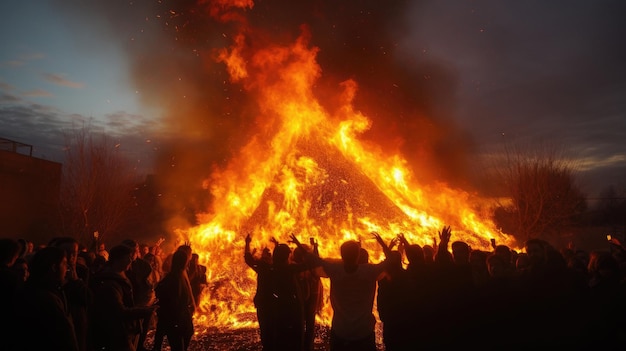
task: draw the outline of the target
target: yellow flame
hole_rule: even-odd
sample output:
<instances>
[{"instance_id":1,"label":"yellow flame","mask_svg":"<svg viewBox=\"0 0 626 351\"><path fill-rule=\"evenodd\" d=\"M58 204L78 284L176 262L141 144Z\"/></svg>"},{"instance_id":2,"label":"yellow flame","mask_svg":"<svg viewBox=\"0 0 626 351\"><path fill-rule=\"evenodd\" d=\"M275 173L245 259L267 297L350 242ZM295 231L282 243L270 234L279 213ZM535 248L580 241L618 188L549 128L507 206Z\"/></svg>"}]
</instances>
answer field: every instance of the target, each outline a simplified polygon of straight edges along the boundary
<instances>
[{"instance_id":1,"label":"yellow flame","mask_svg":"<svg viewBox=\"0 0 626 351\"><path fill-rule=\"evenodd\" d=\"M343 83L342 105L333 116L315 98L312 88L322 72L316 61L317 48L309 48L304 34L292 46L266 48L243 58L245 37L237 36L233 48L221 52L218 59L227 65L232 80L241 82L257 99L260 110L258 134L249 141L224 169L216 171L205 183L214 197L212 209L197 217L201 224L195 227L177 230L177 235L192 243L194 251L199 253L201 263L206 265L210 286L205 293L195 320L198 325L236 328L255 324L255 311L252 301L256 284L256 275L243 262L244 236L253 233L253 245L258 255L273 237L284 243L293 232L302 239L317 238L322 257L337 257L339 244L348 239L358 239L370 253L370 261L378 261L383 257L370 232L376 231L387 241L402 232L411 243L430 245L442 225L452 225L454 240L463 240L474 248L488 249L492 237L505 244L513 243L509 237L495 230L492 222L475 205L482 203L471 194L442 184L423 185L416 179L407 162L401 155L384 151L359 139L359 135L370 128L371 120L353 108L352 103L357 90L356 82L349 80ZM332 313L327 302L320 318L321 323L329 323ZM325 280L326 293L330 288Z\"/></svg>"}]
</instances>

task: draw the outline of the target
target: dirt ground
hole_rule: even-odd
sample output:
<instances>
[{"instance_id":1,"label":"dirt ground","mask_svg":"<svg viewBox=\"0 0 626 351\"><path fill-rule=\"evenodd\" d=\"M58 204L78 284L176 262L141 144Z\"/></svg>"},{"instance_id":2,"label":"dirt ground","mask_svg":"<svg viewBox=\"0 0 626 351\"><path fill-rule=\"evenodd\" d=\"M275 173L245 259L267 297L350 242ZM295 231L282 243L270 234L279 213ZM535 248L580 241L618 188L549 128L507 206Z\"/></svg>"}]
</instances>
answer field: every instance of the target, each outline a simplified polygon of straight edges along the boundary
<instances>
[{"instance_id":1,"label":"dirt ground","mask_svg":"<svg viewBox=\"0 0 626 351\"><path fill-rule=\"evenodd\" d=\"M210 330L206 332L195 335L190 344L189 351L261 351L262 349L257 329L252 328L241 329L221 331L219 330ZM329 349L328 344L328 327L318 327L316 334L315 346L315 350L321 351ZM153 331L147 335L146 348L151 351L153 345ZM164 345L163 350L168 351L170 350L169 346Z\"/></svg>"}]
</instances>

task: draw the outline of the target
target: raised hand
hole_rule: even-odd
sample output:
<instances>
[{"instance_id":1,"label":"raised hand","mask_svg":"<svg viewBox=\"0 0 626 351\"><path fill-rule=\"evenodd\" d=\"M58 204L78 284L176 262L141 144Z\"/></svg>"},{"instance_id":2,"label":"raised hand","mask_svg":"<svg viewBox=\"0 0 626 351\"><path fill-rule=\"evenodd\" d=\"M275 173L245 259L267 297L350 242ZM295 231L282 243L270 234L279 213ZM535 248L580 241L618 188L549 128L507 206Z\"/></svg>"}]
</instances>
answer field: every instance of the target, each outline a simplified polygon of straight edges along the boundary
<instances>
[{"instance_id":1,"label":"raised hand","mask_svg":"<svg viewBox=\"0 0 626 351\"><path fill-rule=\"evenodd\" d=\"M245 241L246 245L249 245L252 239L251 238L251 234L249 233L248 232L245 238Z\"/></svg>"},{"instance_id":2,"label":"raised hand","mask_svg":"<svg viewBox=\"0 0 626 351\"><path fill-rule=\"evenodd\" d=\"M295 243L293 244L297 244L295 245L299 247L301 246L301 244L295 235L295 234L292 233L290 236L290 242Z\"/></svg>"},{"instance_id":3,"label":"raised hand","mask_svg":"<svg viewBox=\"0 0 626 351\"><path fill-rule=\"evenodd\" d=\"M166 240L164 239L166 238L162 237L158 239L155 245L156 246L158 247L159 246Z\"/></svg>"},{"instance_id":4,"label":"raised hand","mask_svg":"<svg viewBox=\"0 0 626 351\"><path fill-rule=\"evenodd\" d=\"M375 232L372 232L373 237L374 237L379 244L384 247L386 246L386 245L383 240L379 233Z\"/></svg>"},{"instance_id":5,"label":"raised hand","mask_svg":"<svg viewBox=\"0 0 626 351\"><path fill-rule=\"evenodd\" d=\"M451 230L450 226L444 226L439 233L439 235L440 243L444 246L448 244L451 237Z\"/></svg>"},{"instance_id":6,"label":"raised hand","mask_svg":"<svg viewBox=\"0 0 626 351\"><path fill-rule=\"evenodd\" d=\"M316 238L311 237L309 240L310 243L313 249L313 253L317 256L319 256L319 252L318 243L315 239Z\"/></svg>"},{"instance_id":7,"label":"raised hand","mask_svg":"<svg viewBox=\"0 0 626 351\"><path fill-rule=\"evenodd\" d=\"M400 239L397 237L396 237L392 239L389 244L389 248L390 250L394 248L396 245L400 243Z\"/></svg>"},{"instance_id":8,"label":"raised hand","mask_svg":"<svg viewBox=\"0 0 626 351\"><path fill-rule=\"evenodd\" d=\"M280 243L275 239L277 238L273 237L271 239L270 237L270 242L274 244L274 245L278 245Z\"/></svg>"},{"instance_id":9,"label":"raised hand","mask_svg":"<svg viewBox=\"0 0 626 351\"><path fill-rule=\"evenodd\" d=\"M409 246L409 243L404 234L405 233L399 233L397 237L397 238L403 246Z\"/></svg>"},{"instance_id":10,"label":"raised hand","mask_svg":"<svg viewBox=\"0 0 626 351\"><path fill-rule=\"evenodd\" d=\"M390 251L391 251L390 249L379 234L376 232L372 232L372 233L374 237L382 248L383 248L383 252L384 252L387 257Z\"/></svg>"}]
</instances>

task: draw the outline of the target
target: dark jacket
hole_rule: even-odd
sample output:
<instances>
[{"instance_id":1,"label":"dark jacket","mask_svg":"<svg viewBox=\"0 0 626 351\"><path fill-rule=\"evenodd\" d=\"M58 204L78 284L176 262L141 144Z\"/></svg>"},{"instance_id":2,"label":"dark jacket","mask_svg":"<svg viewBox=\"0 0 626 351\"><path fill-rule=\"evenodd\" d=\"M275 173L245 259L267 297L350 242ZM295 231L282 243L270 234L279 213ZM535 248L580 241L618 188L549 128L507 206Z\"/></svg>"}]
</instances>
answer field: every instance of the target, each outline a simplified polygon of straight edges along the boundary
<instances>
[{"instance_id":1,"label":"dark jacket","mask_svg":"<svg viewBox=\"0 0 626 351\"><path fill-rule=\"evenodd\" d=\"M17 350L56 350L79 351L73 324L67 306L65 295L61 288L47 286L28 281L23 290L19 292L16 305L17 333L14 337L18 340Z\"/></svg>"},{"instance_id":2,"label":"dark jacket","mask_svg":"<svg viewBox=\"0 0 626 351\"><path fill-rule=\"evenodd\" d=\"M146 308L136 307L133 298L132 285L125 275L112 271L105 267L102 271L93 276L90 283L94 294L94 302L90 317L94 344L98 350L132 351L136 349L137 338L141 330L141 324L139 320L148 316L150 312Z\"/></svg>"}]
</instances>

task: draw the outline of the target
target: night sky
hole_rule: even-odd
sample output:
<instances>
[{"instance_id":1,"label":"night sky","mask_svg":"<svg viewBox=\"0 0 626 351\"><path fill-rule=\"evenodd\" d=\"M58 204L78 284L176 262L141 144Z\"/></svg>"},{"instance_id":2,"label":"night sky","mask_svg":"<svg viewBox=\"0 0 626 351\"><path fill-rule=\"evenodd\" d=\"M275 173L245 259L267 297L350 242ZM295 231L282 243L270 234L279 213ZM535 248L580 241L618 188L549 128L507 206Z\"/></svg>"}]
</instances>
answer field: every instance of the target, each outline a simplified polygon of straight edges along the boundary
<instances>
[{"instance_id":1,"label":"night sky","mask_svg":"<svg viewBox=\"0 0 626 351\"><path fill-rule=\"evenodd\" d=\"M466 175L476 159L502 151L503 144L547 142L561 146L580 171L581 186L592 197L611 184L623 189L626 185L626 25L626 2L605 0L511 1L434 1L265 1L256 1L251 9L242 10L251 27L258 29L252 45L269 40L284 44L294 40L304 24L311 30L311 45L319 47L318 61L323 73L318 86L332 88L345 79L354 79L360 86L355 106L373 120L372 129L365 137L386 146L392 139L411 163L425 156L415 151L427 149L434 176L453 181ZM222 165L245 141L253 124L254 110L239 86L223 84L227 78L223 65L210 60L212 50L230 45L231 26L214 21L197 1L114 1L36 0L30 1L7 1L0 3L0 137L34 145L34 156L62 162L63 131L86 123L115 137L142 172L159 172L168 167L174 155L182 165L185 158L194 159L193 166L180 167L202 179L214 164Z\"/></svg>"}]
</instances>

